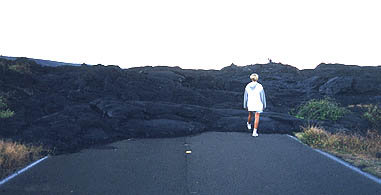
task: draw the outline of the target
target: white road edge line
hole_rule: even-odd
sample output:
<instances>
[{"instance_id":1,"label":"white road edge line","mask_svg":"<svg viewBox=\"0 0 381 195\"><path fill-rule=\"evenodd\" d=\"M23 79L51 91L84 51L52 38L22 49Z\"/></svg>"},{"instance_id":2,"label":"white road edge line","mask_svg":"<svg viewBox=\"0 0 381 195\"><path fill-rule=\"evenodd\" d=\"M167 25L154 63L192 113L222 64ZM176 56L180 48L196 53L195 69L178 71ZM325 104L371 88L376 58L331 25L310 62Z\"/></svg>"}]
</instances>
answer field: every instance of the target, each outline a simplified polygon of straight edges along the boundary
<instances>
[{"instance_id":1,"label":"white road edge line","mask_svg":"<svg viewBox=\"0 0 381 195\"><path fill-rule=\"evenodd\" d=\"M374 181L379 184L381 184L381 179L374 176L368 173L364 172L358 168L353 166L350 164L332 155L317 149L313 149L312 147L312 149L321 154L343 165L360 174ZM289 135L286 135L289 137L305 145L307 145L303 143L298 139L293 136Z\"/></svg>"},{"instance_id":2,"label":"white road edge line","mask_svg":"<svg viewBox=\"0 0 381 195\"><path fill-rule=\"evenodd\" d=\"M300 143L304 144L305 146L305 144L295 137L287 134L287 136L295 140Z\"/></svg>"},{"instance_id":3,"label":"white road edge line","mask_svg":"<svg viewBox=\"0 0 381 195\"><path fill-rule=\"evenodd\" d=\"M45 157L38 160L32 163L26 167L9 176L1 181L0 182L0 186L4 184L15 177L29 169L46 159L49 157L47 156L45 156Z\"/></svg>"}]
</instances>

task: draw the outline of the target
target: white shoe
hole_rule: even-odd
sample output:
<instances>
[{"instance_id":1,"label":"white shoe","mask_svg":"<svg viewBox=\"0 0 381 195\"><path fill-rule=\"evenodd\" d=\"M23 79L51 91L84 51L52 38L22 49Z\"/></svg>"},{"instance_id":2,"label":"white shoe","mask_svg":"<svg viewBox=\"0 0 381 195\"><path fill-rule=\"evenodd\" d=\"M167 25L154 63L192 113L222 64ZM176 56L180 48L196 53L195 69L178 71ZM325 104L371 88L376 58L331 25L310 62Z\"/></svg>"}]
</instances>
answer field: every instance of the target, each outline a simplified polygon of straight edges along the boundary
<instances>
[{"instance_id":1,"label":"white shoe","mask_svg":"<svg viewBox=\"0 0 381 195\"><path fill-rule=\"evenodd\" d=\"M257 130L255 128L252 134L253 137L257 137L258 135Z\"/></svg>"},{"instance_id":2,"label":"white shoe","mask_svg":"<svg viewBox=\"0 0 381 195\"><path fill-rule=\"evenodd\" d=\"M248 130L251 130L251 124L247 122L247 126Z\"/></svg>"}]
</instances>

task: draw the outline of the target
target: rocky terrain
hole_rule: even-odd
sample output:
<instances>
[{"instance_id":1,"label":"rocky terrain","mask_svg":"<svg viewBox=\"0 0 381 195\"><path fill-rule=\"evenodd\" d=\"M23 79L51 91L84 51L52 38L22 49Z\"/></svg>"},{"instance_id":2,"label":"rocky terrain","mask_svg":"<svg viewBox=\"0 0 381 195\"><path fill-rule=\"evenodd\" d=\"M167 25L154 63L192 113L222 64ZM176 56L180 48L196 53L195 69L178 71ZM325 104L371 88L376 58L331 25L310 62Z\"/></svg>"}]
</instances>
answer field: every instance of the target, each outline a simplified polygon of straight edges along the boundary
<instances>
[{"instance_id":1,"label":"rocky terrain","mask_svg":"<svg viewBox=\"0 0 381 195\"><path fill-rule=\"evenodd\" d=\"M49 60L37 59L31 58L27 58L28 60L33 61L40 65L45 66L53 66L53 67L66 65L75 66L79 66L82 64L69 63L53 61ZM11 60L13 61L18 59L21 57L16 57L4 56L0 55L0 58L3 59Z\"/></svg>"},{"instance_id":2,"label":"rocky terrain","mask_svg":"<svg viewBox=\"0 0 381 195\"><path fill-rule=\"evenodd\" d=\"M86 66L60 66L56 67L42 66L33 61L23 58L13 60L0 59L0 96L6 98L9 106L16 114L12 118L0 119L0 137L10 138L29 143L39 143L54 148L59 152L76 151L89 146L127 138L144 137L183 136L208 131L246 131L247 112L242 108L244 87L249 81L249 75L254 72L259 74L259 81L265 89L268 107L261 116L259 133L290 133L301 130L301 126L311 123L318 123L330 131L364 131L371 127L369 123L363 116L360 109L354 105L381 104L381 67L364 67L335 64L321 64L312 70L299 70L292 66L275 63L250 65L242 67L232 65L219 70L189 70L176 67L145 67L122 69L116 66ZM322 98L327 96L331 97L345 107L351 106L352 112L337 122L325 121L304 121L289 115L290 110L313 98Z\"/></svg>"}]
</instances>

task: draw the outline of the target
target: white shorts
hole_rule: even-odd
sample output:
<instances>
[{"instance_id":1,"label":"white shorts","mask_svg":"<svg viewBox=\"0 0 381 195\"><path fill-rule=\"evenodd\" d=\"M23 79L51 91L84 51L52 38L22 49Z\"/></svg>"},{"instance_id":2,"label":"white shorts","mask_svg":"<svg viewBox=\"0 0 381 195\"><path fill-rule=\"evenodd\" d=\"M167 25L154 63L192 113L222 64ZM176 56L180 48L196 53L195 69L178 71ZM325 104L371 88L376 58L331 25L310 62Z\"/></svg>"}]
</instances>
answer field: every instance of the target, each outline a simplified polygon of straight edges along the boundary
<instances>
[{"instance_id":1,"label":"white shorts","mask_svg":"<svg viewBox=\"0 0 381 195\"><path fill-rule=\"evenodd\" d=\"M249 111L249 112L262 113L264 111Z\"/></svg>"}]
</instances>

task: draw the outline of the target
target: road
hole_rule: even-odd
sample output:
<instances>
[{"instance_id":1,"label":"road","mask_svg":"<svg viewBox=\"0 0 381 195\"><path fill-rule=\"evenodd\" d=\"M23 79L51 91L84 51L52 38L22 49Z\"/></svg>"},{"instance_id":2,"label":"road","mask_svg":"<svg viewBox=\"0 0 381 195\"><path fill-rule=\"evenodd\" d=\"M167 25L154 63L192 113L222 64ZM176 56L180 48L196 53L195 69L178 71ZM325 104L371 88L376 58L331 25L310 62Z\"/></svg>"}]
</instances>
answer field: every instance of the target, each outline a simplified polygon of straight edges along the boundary
<instances>
[{"instance_id":1,"label":"road","mask_svg":"<svg viewBox=\"0 0 381 195\"><path fill-rule=\"evenodd\" d=\"M125 140L104 146L86 149L78 153L50 157L46 160L0 187L0 195L45 194L53 195L68 194L89 195L104 194L143 195L147 194L154 195L161 194L166 195L175 194L228 195L237 194L241 195L250 194L286 194L343 194L347 195L354 194L370 195L381 194L381 185L322 155L310 148L296 141L285 135L268 135L262 134L258 137L251 137L250 133L226 132L207 132L199 135L174 138L140 139ZM192 151L188 155L185 151Z\"/></svg>"}]
</instances>

